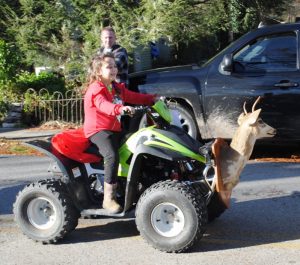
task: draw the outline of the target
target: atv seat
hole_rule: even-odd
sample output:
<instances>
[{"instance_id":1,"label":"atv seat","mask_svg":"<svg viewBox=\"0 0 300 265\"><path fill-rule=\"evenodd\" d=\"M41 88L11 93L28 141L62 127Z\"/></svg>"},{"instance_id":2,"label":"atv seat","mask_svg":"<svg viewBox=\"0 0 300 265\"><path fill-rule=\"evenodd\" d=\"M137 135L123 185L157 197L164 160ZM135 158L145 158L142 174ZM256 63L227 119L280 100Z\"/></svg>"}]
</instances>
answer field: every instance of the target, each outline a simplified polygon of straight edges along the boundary
<instances>
[{"instance_id":1,"label":"atv seat","mask_svg":"<svg viewBox=\"0 0 300 265\"><path fill-rule=\"evenodd\" d=\"M101 159L98 150L96 146L93 147L89 139L85 137L82 127L78 129L67 130L55 135L51 140L52 145L58 152L71 159L83 163L88 163L99 162Z\"/></svg>"}]
</instances>

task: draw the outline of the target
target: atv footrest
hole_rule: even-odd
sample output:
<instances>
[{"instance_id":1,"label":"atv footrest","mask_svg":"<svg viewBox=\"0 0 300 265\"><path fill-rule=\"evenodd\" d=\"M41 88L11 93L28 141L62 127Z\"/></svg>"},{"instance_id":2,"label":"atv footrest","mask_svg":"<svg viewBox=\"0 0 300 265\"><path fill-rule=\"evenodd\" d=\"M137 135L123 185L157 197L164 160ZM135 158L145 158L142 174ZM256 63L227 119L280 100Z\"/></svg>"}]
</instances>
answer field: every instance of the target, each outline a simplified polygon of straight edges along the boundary
<instances>
[{"instance_id":1,"label":"atv footrest","mask_svg":"<svg viewBox=\"0 0 300 265\"><path fill-rule=\"evenodd\" d=\"M102 208L98 208L100 209L86 209L81 211L81 216L91 216L95 215L100 216L109 216L118 217L122 217L126 214L125 213L124 211L120 213L115 214L111 213L110 213L106 210Z\"/></svg>"}]
</instances>

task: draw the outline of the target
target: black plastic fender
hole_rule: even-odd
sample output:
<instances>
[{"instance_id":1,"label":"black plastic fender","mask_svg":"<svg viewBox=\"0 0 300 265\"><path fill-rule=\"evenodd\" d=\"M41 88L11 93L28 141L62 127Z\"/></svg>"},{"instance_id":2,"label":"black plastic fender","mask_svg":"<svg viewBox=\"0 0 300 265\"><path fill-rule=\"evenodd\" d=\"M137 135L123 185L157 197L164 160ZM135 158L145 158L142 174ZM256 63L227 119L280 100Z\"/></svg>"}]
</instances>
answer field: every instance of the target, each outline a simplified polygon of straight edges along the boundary
<instances>
[{"instance_id":1,"label":"black plastic fender","mask_svg":"<svg viewBox=\"0 0 300 265\"><path fill-rule=\"evenodd\" d=\"M70 159L59 153L52 145L50 141L40 140L27 141L29 142L23 143L39 151L44 154L53 159L53 161L57 163L59 170L61 171L60 178L63 183L65 183L70 195L72 198L74 203L79 210L86 208L90 203L90 197L85 187L85 181L87 181L87 173L84 164Z\"/></svg>"},{"instance_id":2,"label":"black plastic fender","mask_svg":"<svg viewBox=\"0 0 300 265\"><path fill-rule=\"evenodd\" d=\"M180 160L186 157L177 152L170 151L166 149L158 147L148 146L142 144L137 147L134 153L130 164L127 178L127 182L125 198L124 212L131 208L134 202L136 196L137 190L137 182L139 178L140 174L139 175L142 164L142 154L149 154L153 156L172 161Z\"/></svg>"},{"instance_id":3,"label":"black plastic fender","mask_svg":"<svg viewBox=\"0 0 300 265\"><path fill-rule=\"evenodd\" d=\"M69 176L69 175L66 168L62 162L59 158L61 155L52 147L51 142L43 140L32 140L34 141L29 141L24 143L24 145L26 145L37 150L38 151L46 155L54 160L57 164L63 176Z\"/></svg>"}]
</instances>

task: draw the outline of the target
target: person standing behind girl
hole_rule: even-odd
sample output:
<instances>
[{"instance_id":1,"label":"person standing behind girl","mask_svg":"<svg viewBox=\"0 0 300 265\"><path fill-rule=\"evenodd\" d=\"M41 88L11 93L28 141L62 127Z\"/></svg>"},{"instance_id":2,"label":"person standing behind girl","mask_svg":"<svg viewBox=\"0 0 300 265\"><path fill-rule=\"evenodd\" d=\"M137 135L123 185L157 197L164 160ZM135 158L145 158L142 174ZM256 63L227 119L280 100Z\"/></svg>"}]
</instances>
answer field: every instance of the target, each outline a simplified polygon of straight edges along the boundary
<instances>
[{"instance_id":1,"label":"person standing behind girl","mask_svg":"<svg viewBox=\"0 0 300 265\"><path fill-rule=\"evenodd\" d=\"M117 41L116 34L113 28L109 26L108 27L104 27L101 31L101 42L102 46L100 48L97 52L97 55L101 55L110 52L115 55L115 60L117 67L118 71L116 81L120 83L125 83L127 87L129 82L128 77L129 63L128 58L128 54L126 49L118 44Z\"/></svg>"},{"instance_id":2,"label":"person standing behind girl","mask_svg":"<svg viewBox=\"0 0 300 265\"><path fill-rule=\"evenodd\" d=\"M117 74L117 69L114 57L110 52L102 55L94 57L90 65L88 76L88 85L85 92L84 99L84 133L87 138L98 147L100 153L104 159L104 191L103 208L107 210L111 213L119 213L123 208L116 202L116 194L117 176L119 161L119 152L118 154L120 133L122 129L120 119L122 113L127 112L133 114L135 109L130 106L125 106L123 103L151 105L155 102L155 95L145 94L140 94L126 89L125 84L115 82Z\"/></svg>"}]
</instances>

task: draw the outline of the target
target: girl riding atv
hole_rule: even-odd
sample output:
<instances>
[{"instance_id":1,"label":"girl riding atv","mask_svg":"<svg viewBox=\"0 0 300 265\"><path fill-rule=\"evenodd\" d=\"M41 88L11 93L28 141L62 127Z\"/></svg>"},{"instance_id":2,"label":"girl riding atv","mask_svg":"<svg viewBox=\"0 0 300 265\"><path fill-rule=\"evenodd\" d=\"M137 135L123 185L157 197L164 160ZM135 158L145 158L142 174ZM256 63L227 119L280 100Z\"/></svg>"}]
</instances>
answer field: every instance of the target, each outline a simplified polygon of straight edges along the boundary
<instances>
[{"instance_id":1,"label":"girl riding atv","mask_svg":"<svg viewBox=\"0 0 300 265\"><path fill-rule=\"evenodd\" d=\"M115 200L117 177L117 173L119 162L119 155L118 153L121 128L121 114L127 113L132 115L135 109L130 106L125 106L124 103L136 104L153 105L156 95L145 94L141 94L127 90L124 83L116 83L117 69L113 53L108 53L101 56L94 57L90 65L88 73L88 84L85 91L84 102L84 111L85 115L84 122L84 133L87 138L98 147L99 153L104 157L104 169L105 173L104 182L104 191L103 208L112 213L118 213L123 209Z\"/></svg>"}]
</instances>

